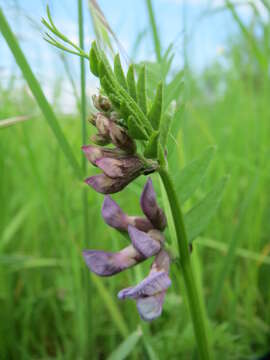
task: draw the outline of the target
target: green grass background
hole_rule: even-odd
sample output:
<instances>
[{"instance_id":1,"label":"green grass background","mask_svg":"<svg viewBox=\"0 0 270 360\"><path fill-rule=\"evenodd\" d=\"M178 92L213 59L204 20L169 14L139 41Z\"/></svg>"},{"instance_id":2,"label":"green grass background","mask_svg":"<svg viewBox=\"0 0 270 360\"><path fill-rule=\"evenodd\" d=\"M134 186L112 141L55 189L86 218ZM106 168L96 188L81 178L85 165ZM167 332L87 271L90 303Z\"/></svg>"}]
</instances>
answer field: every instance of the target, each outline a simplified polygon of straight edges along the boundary
<instances>
[{"instance_id":1,"label":"green grass background","mask_svg":"<svg viewBox=\"0 0 270 360\"><path fill-rule=\"evenodd\" d=\"M137 359L190 359L195 345L192 328L186 304L182 279L172 271L173 284L167 295L162 317L151 324L142 325L133 302L121 302L116 298L117 291L135 281L141 273L146 275L149 264L143 264L138 271L132 270L97 282L96 277L86 274L81 252L84 245L82 191L84 187L83 180L75 177L48 126L38 111L36 103L24 85L16 88L11 77L8 87L2 87L0 79L0 119L6 119L15 115L36 113L31 119L21 124L0 130L0 359L106 359L131 332L142 326L145 340L137 343L128 358ZM211 337L217 359L254 359L270 350L270 189L270 108L269 103L270 93L268 68L269 54L268 27L259 22L264 34L258 38L252 26L246 29L249 35L239 26L239 36L228 42L226 56L230 65L225 68L214 62L198 76L187 68L185 82L185 110L180 131L177 138L181 147L169 166L176 172L210 145L218 146L216 155L201 186L185 206L189 207L204 196L224 174L229 174L230 178L219 210L202 236L194 242L194 262L207 306L211 309L211 304L218 299L216 311L211 313ZM100 211L103 197L88 189L88 205L90 229L88 243L94 248L116 250L125 245L125 239L104 224ZM72 146L75 156L81 162L81 129L79 113L64 115L58 105L58 96L62 90L58 83L54 105L62 130ZM115 197L128 213L139 213L138 186L131 186ZM224 263L225 255L229 247L232 252ZM259 58L254 48L254 41L259 50ZM94 171L89 165L86 172L90 174ZM91 101L87 98L88 113ZM87 127L88 136L93 131Z\"/></svg>"}]
</instances>

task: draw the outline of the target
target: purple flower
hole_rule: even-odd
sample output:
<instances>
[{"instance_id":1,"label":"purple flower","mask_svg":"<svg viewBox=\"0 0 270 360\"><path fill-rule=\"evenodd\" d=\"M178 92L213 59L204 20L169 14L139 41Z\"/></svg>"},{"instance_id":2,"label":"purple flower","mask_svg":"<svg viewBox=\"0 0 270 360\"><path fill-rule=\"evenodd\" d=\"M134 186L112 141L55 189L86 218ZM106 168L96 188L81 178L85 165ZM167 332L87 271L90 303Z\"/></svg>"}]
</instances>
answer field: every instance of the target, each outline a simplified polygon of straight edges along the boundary
<instances>
[{"instance_id":1,"label":"purple flower","mask_svg":"<svg viewBox=\"0 0 270 360\"><path fill-rule=\"evenodd\" d=\"M111 276L116 274L139 263L146 258L131 245L115 253L111 252L107 252L99 250L87 250L83 251L83 255L87 265L91 271L100 276Z\"/></svg>"},{"instance_id":2,"label":"purple flower","mask_svg":"<svg viewBox=\"0 0 270 360\"><path fill-rule=\"evenodd\" d=\"M141 207L144 213L154 226L154 228L161 230L163 231L167 224L166 217L162 209L158 206L156 198L156 195L153 187L152 180L149 178L143 190L140 201Z\"/></svg>"},{"instance_id":3,"label":"purple flower","mask_svg":"<svg viewBox=\"0 0 270 360\"><path fill-rule=\"evenodd\" d=\"M168 275L169 270L170 260L168 253L164 250L161 250L156 257L152 265L151 270L148 276L140 283L136 286L127 288L120 291L118 294L119 299L124 299L128 298L135 299L136 301L137 308L142 319L146 321L151 321L161 315L164 299L166 291L171 284L171 281Z\"/></svg>"}]
</instances>

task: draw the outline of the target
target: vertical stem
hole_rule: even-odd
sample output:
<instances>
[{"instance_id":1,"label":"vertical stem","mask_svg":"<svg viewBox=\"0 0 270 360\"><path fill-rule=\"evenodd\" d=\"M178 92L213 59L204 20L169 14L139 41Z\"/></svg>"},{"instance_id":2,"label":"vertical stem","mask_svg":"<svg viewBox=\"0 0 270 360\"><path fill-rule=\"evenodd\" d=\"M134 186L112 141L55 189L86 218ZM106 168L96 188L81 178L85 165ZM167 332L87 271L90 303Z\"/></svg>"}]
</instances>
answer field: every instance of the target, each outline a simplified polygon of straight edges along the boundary
<instances>
[{"instance_id":1,"label":"vertical stem","mask_svg":"<svg viewBox=\"0 0 270 360\"><path fill-rule=\"evenodd\" d=\"M200 301L197 287L192 267L186 232L183 220L182 212L180 207L175 189L171 178L167 170L162 167L159 172L165 188L166 190L172 213L176 232L181 264L186 288L190 311L197 343L199 355L202 360L208 360L211 358L210 349L207 333L206 319L205 319L201 301Z\"/></svg>"},{"instance_id":2,"label":"vertical stem","mask_svg":"<svg viewBox=\"0 0 270 360\"><path fill-rule=\"evenodd\" d=\"M146 0L147 7L148 11L149 19L151 27L153 37L155 48L156 57L158 62L162 61L161 60L161 49L160 40L158 32L154 14L153 8L151 0Z\"/></svg>"},{"instance_id":3,"label":"vertical stem","mask_svg":"<svg viewBox=\"0 0 270 360\"><path fill-rule=\"evenodd\" d=\"M87 141L86 120L86 111L85 72L85 67L84 58L80 56L80 75L81 109L81 114L82 136L82 142L84 145ZM90 281L90 276L89 272L87 268L85 268L85 280L86 302L85 310L86 312L86 343L91 347L92 334L91 333L90 314L92 314L91 309L91 305L89 289ZM84 247L87 248L89 239L89 227L88 196L88 192L85 187L82 192L83 218L84 243ZM83 17L83 7L82 0L78 0L78 15L79 37L79 44L80 48L84 50L84 40ZM82 170L84 175L86 172L86 167L87 163L84 155L82 155Z\"/></svg>"}]
</instances>

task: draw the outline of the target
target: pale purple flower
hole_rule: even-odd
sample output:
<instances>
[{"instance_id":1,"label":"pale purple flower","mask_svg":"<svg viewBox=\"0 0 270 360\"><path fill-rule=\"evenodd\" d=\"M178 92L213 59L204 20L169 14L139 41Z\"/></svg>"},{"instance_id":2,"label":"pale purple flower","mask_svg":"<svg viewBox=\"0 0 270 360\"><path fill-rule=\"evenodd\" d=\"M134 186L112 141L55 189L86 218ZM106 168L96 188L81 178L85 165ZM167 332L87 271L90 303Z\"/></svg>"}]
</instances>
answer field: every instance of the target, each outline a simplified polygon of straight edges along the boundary
<instances>
[{"instance_id":1,"label":"pale purple flower","mask_svg":"<svg viewBox=\"0 0 270 360\"><path fill-rule=\"evenodd\" d=\"M156 195L153 187L152 180L149 178L146 183L143 190L140 201L141 207L144 213L154 226L155 228L163 231L167 224L166 217L162 209L158 206L156 198Z\"/></svg>"},{"instance_id":2,"label":"pale purple flower","mask_svg":"<svg viewBox=\"0 0 270 360\"><path fill-rule=\"evenodd\" d=\"M118 294L119 299L124 299L128 298L135 299L136 301L137 308L142 319L146 321L151 321L160 316L162 312L162 308L166 291L171 284L171 281L168 274L170 262L170 258L168 254L165 250L161 250L156 257L151 268L151 270L148 276L136 286L127 288L120 291Z\"/></svg>"}]
</instances>

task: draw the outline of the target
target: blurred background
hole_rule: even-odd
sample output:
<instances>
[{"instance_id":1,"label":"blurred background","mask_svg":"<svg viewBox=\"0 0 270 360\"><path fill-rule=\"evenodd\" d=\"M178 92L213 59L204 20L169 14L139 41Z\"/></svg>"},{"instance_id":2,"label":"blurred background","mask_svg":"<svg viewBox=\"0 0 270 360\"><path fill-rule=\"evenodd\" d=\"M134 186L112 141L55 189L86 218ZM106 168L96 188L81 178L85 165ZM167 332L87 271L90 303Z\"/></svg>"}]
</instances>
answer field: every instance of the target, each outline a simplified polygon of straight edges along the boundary
<instances>
[{"instance_id":1,"label":"blurred background","mask_svg":"<svg viewBox=\"0 0 270 360\"><path fill-rule=\"evenodd\" d=\"M143 336L128 346L128 359L192 359L195 342L184 295L183 281L173 273L173 285L167 295L162 317L150 324L142 325L133 302L119 302L116 295L120 289L135 281L138 274L131 270L108 280L89 275L80 252L87 245L92 248L117 250L126 244L120 235L104 224L100 211L103 197L89 189L87 193L89 238L84 241L83 194L85 187L83 180L76 178L38 107L4 39L0 37L0 359L106 359L133 332L143 331ZM174 56L169 78L184 68L184 90L181 98L185 106L181 118L181 127L175 137L178 147L170 165L175 173L200 155L210 146L216 146L215 156L200 186L184 206L187 211L208 193L224 174L230 177L218 210L201 236L194 241L194 263L200 288L209 310L212 340L217 359L257 359L270 351L270 161L270 97L269 70L270 48L270 2L266 0L243 1L201 0L152 0L163 53L171 45ZM78 57L65 54L44 41L41 18L46 16L46 5L49 4L54 21L64 34L78 44L77 2L70 0L0 0L0 4L29 62L56 114L60 125L77 159L81 163L80 66ZM120 52L125 62L156 61L153 40L146 1L100 0L99 5L117 39L108 40L114 50ZM123 208L131 214L139 213L139 191L145 179L140 179L116 198ZM97 35L93 22L93 9L84 1L84 27L86 52ZM91 111L91 95L97 92L99 84L86 67L87 114ZM139 270L147 275L147 263ZM87 166L87 174L91 175L92 167ZM88 136L93 131L89 125Z\"/></svg>"}]
</instances>

